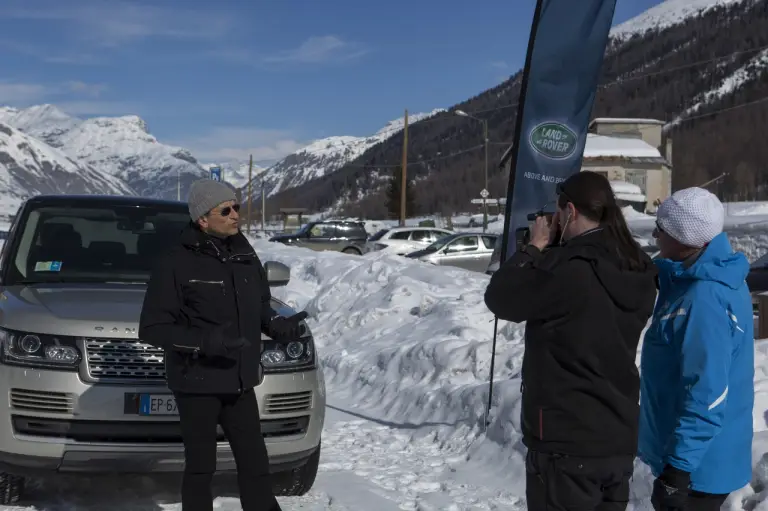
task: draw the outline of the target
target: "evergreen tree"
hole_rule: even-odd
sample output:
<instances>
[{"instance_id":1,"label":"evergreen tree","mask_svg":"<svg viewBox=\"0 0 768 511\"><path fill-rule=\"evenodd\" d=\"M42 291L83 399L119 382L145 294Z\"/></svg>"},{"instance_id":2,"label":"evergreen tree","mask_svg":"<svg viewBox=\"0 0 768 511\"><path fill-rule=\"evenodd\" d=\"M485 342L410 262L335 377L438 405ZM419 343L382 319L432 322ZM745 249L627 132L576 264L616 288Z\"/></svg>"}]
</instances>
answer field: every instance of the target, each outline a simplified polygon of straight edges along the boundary
<instances>
[{"instance_id":1,"label":"evergreen tree","mask_svg":"<svg viewBox=\"0 0 768 511\"><path fill-rule=\"evenodd\" d=\"M392 219L399 219L400 215L402 182L402 172L400 168L395 169L386 189L386 199L388 216ZM406 216L412 215L415 210L415 205L413 185L412 180L406 179L405 189L406 197Z\"/></svg>"}]
</instances>

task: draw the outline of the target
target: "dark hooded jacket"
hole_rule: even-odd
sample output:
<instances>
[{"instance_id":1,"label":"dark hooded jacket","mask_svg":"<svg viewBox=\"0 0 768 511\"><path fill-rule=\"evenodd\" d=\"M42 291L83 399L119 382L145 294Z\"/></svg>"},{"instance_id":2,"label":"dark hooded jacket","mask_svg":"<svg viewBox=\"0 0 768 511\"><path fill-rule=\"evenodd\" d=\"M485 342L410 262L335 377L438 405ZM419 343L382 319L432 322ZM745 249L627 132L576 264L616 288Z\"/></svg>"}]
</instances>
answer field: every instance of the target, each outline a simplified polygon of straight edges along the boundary
<instances>
[{"instance_id":1,"label":"dark hooded jacket","mask_svg":"<svg viewBox=\"0 0 768 511\"><path fill-rule=\"evenodd\" d=\"M269 335L270 323L275 314L271 306L271 295L265 269L252 247L241 232L224 240L208 236L191 224L182 233L177 245L161 257L150 279L141 315L139 337L146 342L164 349L167 384L172 391L211 394L235 394L260 384L262 373L260 361L262 345L262 333ZM213 335L235 338L245 337L251 344L230 357L208 356L205 352L206 340Z\"/></svg>"},{"instance_id":2,"label":"dark hooded jacket","mask_svg":"<svg viewBox=\"0 0 768 511\"><path fill-rule=\"evenodd\" d=\"M656 270L649 257L643 253L645 267L640 271L631 271L623 266L614 242L607 231L599 227L543 252L531 246L514 254L493 276L485 294L485 301L490 310L500 318L512 322L526 322L525 349L522 372L522 428L524 445L536 451L579 456L608 456L635 455L637 448L639 405L639 373L635 362L640 336L653 311L656 293Z\"/></svg>"}]
</instances>

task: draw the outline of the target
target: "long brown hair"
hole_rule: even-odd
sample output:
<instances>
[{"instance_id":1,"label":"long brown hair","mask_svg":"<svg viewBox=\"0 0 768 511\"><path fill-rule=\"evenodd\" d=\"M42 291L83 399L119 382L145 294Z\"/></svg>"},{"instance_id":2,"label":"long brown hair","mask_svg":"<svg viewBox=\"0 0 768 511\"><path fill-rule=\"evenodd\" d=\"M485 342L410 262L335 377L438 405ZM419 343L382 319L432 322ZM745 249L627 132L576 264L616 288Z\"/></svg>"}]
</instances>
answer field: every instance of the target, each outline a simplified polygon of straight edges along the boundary
<instances>
[{"instance_id":1,"label":"long brown hair","mask_svg":"<svg viewBox=\"0 0 768 511\"><path fill-rule=\"evenodd\" d=\"M600 224L615 242L618 255L622 265L632 270L641 270L647 266L647 257L633 237L628 227L622 211L617 202L609 181L604 175L589 171L582 171L573 175L558 185L558 207L564 210L569 202L585 217Z\"/></svg>"}]
</instances>

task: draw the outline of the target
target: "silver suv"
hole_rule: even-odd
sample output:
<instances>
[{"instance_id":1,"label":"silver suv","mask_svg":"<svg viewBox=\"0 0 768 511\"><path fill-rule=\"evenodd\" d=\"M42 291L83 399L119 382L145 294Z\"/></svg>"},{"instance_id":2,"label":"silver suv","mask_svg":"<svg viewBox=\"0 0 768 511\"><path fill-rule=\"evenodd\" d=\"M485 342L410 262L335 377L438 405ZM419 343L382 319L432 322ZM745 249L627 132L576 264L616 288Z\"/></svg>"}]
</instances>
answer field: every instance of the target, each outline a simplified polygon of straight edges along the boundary
<instances>
[{"instance_id":1,"label":"silver suv","mask_svg":"<svg viewBox=\"0 0 768 511\"><path fill-rule=\"evenodd\" d=\"M184 203L129 197L78 196L41 196L27 200L16 215L0 257L0 396L0 504L17 503L23 492L25 476L49 473L127 473L182 472L184 457L176 406L166 386L163 352L137 338L139 317L150 269L156 256L174 242L183 226L190 220ZM318 467L325 406L325 385L311 333L305 324L305 336L286 346L263 339L262 363L265 376L256 389L261 417L261 428L267 444L276 494L301 495L312 487ZM270 286L285 286L290 279L289 268L277 262L265 262ZM220 430L217 470L224 472L236 469L229 446ZM297 312L273 298L273 309L286 316Z\"/></svg>"}]
</instances>

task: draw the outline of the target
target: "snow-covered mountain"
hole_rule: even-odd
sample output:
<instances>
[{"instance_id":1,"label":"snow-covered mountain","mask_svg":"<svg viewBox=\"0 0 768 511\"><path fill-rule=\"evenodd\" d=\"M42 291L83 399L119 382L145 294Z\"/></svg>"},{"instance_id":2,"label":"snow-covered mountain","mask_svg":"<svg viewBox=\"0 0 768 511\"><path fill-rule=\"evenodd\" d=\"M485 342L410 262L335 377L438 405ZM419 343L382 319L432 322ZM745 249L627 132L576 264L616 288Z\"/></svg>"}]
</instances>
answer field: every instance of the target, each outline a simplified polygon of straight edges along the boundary
<instances>
[{"instance_id":1,"label":"snow-covered mountain","mask_svg":"<svg viewBox=\"0 0 768 511\"><path fill-rule=\"evenodd\" d=\"M625 40L636 34L642 35L649 30L661 30L682 23L692 17L700 15L715 7L744 2L746 0L665 0L665 1L645 11L639 15L625 22L615 26L610 30L610 35L618 40Z\"/></svg>"},{"instance_id":2,"label":"snow-covered mountain","mask_svg":"<svg viewBox=\"0 0 768 511\"><path fill-rule=\"evenodd\" d=\"M75 160L122 179L140 195L176 199L179 183L182 198L186 197L187 190L191 182L205 175L205 171L188 150L162 144L150 133L144 120L137 116L101 117L84 120L69 115L52 105L39 105L23 109L0 107L0 120L62 151Z\"/></svg>"},{"instance_id":3,"label":"snow-covered mountain","mask_svg":"<svg viewBox=\"0 0 768 511\"><path fill-rule=\"evenodd\" d=\"M7 216L15 213L21 202L28 197L40 194L98 194L135 195L134 191L120 179L76 160L59 150L0 121L0 200L0 216Z\"/></svg>"},{"instance_id":4,"label":"snow-covered mountain","mask_svg":"<svg viewBox=\"0 0 768 511\"><path fill-rule=\"evenodd\" d=\"M235 162L215 163L202 163L201 165L205 171L209 172L211 168L217 166L222 168L224 181L237 189L243 188L247 186L249 171L249 162ZM252 171L252 178L258 176L268 168L254 163Z\"/></svg>"},{"instance_id":5,"label":"snow-covered mountain","mask_svg":"<svg viewBox=\"0 0 768 511\"><path fill-rule=\"evenodd\" d=\"M263 174L265 193L270 196L286 189L291 188L321 177L336 170L361 155L370 148L377 144L385 141L403 129L404 123L404 117L391 121L373 135L365 137L345 136L335 136L317 140L296 152L286 157L266 170ZM444 111L444 109L436 109L428 113L409 114L409 125ZM255 198L261 194L261 177L254 184L254 192ZM247 177L247 164L244 172ZM247 185L247 180L242 185Z\"/></svg>"}]
</instances>

